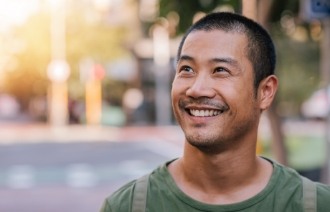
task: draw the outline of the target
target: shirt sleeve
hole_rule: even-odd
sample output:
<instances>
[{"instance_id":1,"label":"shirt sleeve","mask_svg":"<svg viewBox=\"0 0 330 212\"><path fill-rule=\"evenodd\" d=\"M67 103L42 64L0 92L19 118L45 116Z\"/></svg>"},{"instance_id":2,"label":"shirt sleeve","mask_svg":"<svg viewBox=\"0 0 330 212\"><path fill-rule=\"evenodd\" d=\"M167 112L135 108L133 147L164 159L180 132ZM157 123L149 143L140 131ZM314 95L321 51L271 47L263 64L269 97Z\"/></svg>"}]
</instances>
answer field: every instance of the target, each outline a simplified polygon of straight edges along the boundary
<instances>
[{"instance_id":1,"label":"shirt sleeve","mask_svg":"<svg viewBox=\"0 0 330 212\"><path fill-rule=\"evenodd\" d=\"M105 199L102 206L100 210L100 212L111 212L111 209L109 204L107 200L108 199Z\"/></svg>"}]
</instances>

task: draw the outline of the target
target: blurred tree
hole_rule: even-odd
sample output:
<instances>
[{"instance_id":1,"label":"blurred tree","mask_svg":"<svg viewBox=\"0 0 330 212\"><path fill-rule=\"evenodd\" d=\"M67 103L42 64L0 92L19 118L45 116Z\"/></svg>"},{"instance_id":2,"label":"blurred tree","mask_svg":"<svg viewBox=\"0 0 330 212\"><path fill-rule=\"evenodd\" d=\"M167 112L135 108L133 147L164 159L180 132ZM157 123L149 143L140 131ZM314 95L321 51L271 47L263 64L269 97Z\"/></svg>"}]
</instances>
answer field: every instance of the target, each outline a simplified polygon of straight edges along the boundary
<instances>
[{"instance_id":1,"label":"blurred tree","mask_svg":"<svg viewBox=\"0 0 330 212\"><path fill-rule=\"evenodd\" d=\"M12 38L8 47L19 46L19 48L9 56L16 61L16 65L7 68L4 82L5 82L4 90L16 97L21 104L22 108L26 109L28 106L29 99L34 96L45 95L47 87L46 68L49 62L50 55L49 30L49 17L44 13L39 13L28 20L26 25L12 29L10 33Z\"/></svg>"},{"instance_id":2,"label":"blurred tree","mask_svg":"<svg viewBox=\"0 0 330 212\"><path fill-rule=\"evenodd\" d=\"M174 11L179 14L180 18L178 27L177 32L180 34L184 32L189 28L193 21L195 15L200 12L208 13L212 11L217 9L219 6L228 5L232 6L235 11L240 11L240 0L234 0L230 1L226 0L204 0L186 1L164 0L160 0L159 6L160 10L159 15L166 18L170 12Z\"/></svg>"},{"instance_id":3,"label":"blurred tree","mask_svg":"<svg viewBox=\"0 0 330 212\"><path fill-rule=\"evenodd\" d=\"M36 96L46 96L49 82L46 72L50 59L50 22L49 11L44 9L35 14L28 19L25 24L12 29L10 33L10 42L13 42L7 45L10 49L18 43L20 48L10 56L15 63L14 65L7 67L6 72L3 89L17 98L21 104L23 110L28 109L29 101ZM69 93L74 95L74 98L83 98L84 94L84 89L82 84L79 80L79 64L81 60L88 58L100 64L105 65L111 61L128 54L128 52L125 47L125 41L128 30L122 25L112 25L102 18L96 19L91 19L88 15L94 9L78 1L80 7L75 7L76 4L68 7L66 23L66 57L70 65L71 71L69 82ZM121 82L115 81L109 78L104 78L104 86L105 96L115 96L117 99L124 92L113 93L111 88ZM124 89L125 86L119 86Z\"/></svg>"},{"instance_id":4,"label":"blurred tree","mask_svg":"<svg viewBox=\"0 0 330 212\"><path fill-rule=\"evenodd\" d=\"M125 41L125 36L129 33L127 29L124 25L118 25L114 26L110 24L104 19L89 20L87 14L91 12L80 10L83 8L75 8L68 13L67 22L67 57L72 69L72 72L70 80L71 84L71 90L78 98L82 98L84 94L84 89L80 86L73 86L74 85L78 85L80 69L79 68L79 63L85 59L90 59L106 68L107 64L114 60L128 55L129 53ZM103 95L106 101L110 99L114 102L120 102L122 95L126 88L125 83L107 77L103 79ZM84 9L88 11L88 8Z\"/></svg>"}]
</instances>

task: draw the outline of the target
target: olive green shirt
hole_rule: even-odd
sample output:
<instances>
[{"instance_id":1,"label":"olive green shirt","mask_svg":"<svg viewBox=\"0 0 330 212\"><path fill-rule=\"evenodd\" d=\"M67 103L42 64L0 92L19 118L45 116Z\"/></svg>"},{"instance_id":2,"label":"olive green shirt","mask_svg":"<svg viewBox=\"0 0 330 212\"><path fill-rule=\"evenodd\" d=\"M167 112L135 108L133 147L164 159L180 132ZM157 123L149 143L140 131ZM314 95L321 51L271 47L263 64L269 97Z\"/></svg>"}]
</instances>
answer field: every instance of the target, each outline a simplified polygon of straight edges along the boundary
<instances>
[{"instance_id":1,"label":"olive green shirt","mask_svg":"<svg viewBox=\"0 0 330 212\"><path fill-rule=\"evenodd\" d=\"M190 197L181 191L175 183L168 170L167 166L171 161L156 169L152 173L149 178L149 182L146 211L151 212L197 212L201 211L216 212L238 212L242 211L247 212L303 212L302 191L302 182L301 178L297 172L289 168L272 161L274 168L271 178L267 185L261 192L247 200L238 203L222 205L215 205L202 203ZM100 212L131 212L131 207L135 181L132 181L122 187L105 200ZM330 186L317 183L317 212L330 212Z\"/></svg>"}]
</instances>

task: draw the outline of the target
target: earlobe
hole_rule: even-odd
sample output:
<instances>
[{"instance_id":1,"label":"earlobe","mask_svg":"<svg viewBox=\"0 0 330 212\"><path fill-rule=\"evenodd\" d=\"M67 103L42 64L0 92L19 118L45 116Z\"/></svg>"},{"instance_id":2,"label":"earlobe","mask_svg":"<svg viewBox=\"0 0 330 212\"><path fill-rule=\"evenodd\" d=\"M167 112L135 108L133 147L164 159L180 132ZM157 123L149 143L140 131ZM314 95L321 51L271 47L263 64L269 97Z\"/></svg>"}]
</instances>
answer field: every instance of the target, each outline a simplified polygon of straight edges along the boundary
<instances>
[{"instance_id":1,"label":"earlobe","mask_svg":"<svg viewBox=\"0 0 330 212\"><path fill-rule=\"evenodd\" d=\"M278 85L278 80L276 76L274 75L270 75L272 76L269 76L263 80L261 82L259 86L259 94L260 108L261 110L265 110L270 107L271 103L272 103L274 98L277 91Z\"/></svg>"}]
</instances>

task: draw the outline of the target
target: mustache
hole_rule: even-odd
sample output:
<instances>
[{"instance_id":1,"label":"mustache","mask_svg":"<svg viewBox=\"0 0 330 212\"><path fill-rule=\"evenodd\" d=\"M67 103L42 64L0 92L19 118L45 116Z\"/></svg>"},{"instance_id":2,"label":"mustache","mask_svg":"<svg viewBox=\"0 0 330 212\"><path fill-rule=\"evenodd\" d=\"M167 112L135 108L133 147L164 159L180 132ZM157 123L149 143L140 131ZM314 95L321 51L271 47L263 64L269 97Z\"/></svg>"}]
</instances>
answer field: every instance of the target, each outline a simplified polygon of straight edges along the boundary
<instances>
[{"instance_id":1,"label":"mustache","mask_svg":"<svg viewBox=\"0 0 330 212\"><path fill-rule=\"evenodd\" d=\"M180 99L179 101L179 105L181 108L185 108L189 106L199 106L197 105L209 106L216 109L224 111L229 109L229 106L223 102L216 101L212 99L210 99L206 97L201 97L199 98Z\"/></svg>"}]
</instances>

